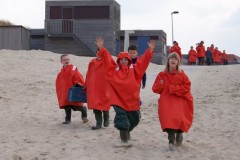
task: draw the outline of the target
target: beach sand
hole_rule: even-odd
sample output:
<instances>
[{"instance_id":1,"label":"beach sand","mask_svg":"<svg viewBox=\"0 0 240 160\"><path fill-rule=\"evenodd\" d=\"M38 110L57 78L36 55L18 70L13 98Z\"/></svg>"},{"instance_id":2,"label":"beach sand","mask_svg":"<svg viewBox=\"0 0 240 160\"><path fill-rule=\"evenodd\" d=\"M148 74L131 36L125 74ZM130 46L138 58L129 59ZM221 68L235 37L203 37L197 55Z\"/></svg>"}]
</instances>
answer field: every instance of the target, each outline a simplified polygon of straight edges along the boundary
<instances>
[{"instance_id":1,"label":"beach sand","mask_svg":"<svg viewBox=\"0 0 240 160\"><path fill-rule=\"evenodd\" d=\"M55 77L62 67L60 61L60 55L45 51L22 51L0 50L0 142L0 160L108 160L158 160L171 159L184 160L188 159L205 160L238 160L240 156L239 148L240 142L240 65L216 66L182 66L182 68L189 77L192 83L192 93L194 97L194 121L189 133L185 133L183 144L174 151L168 151L168 145L167 134L162 132L159 122L157 113L158 109L157 101L159 97L150 90L157 74L164 69L163 65L150 64L147 70L147 84L146 89L141 90L141 98L144 104L141 108L142 118L139 124L134 130L131 135L130 145L122 145L120 141L119 132L113 126L114 112L112 108L110 111L110 126L96 131L91 130L91 126L95 124L95 120L92 110L88 110L88 117L90 121L82 124L80 112L72 112L72 123L69 125L63 125L65 114L64 110L60 110L58 106L55 90ZM73 64L77 66L85 78L87 67L91 57L81 57L70 55Z\"/></svg>"}]
</instances>

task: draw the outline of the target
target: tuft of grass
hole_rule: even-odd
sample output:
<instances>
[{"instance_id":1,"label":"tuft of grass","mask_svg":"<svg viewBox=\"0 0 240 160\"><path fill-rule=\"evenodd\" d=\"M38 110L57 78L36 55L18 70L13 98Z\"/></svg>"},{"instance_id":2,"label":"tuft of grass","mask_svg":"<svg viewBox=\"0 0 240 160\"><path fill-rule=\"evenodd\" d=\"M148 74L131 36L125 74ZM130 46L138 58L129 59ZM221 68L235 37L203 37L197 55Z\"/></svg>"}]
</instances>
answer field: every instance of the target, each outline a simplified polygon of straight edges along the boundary
<instances>
[{"instance_id":1,"label":"tuft of grass","mask_svg":"<svg viewBox=\"0 0 240 160\"><path fill-rule=\"evenodd\" d=\"M0 26L13 26L14 24L7 20L0 20Z\"/></svg>"}]
</instances>

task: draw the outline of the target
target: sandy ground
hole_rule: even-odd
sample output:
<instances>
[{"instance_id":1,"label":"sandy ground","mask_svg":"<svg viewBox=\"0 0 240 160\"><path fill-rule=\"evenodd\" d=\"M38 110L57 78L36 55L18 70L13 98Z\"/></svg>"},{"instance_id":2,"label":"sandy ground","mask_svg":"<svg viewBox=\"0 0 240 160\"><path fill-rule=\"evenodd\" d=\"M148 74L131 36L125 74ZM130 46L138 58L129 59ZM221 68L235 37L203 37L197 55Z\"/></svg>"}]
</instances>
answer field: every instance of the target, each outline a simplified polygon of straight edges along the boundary
<instances>
[{"instance_id":1,"label":"sandy ground","mask_svg":"<svg viewBox=\"0 0 240 160\"><path fill-rule=\"evenodd\" d=\"M79 112L73 112L72 117L72 123L69 125L62 125L65 115L64 110L59 110L55 90L55 78L61 67L59 60L59 54L43 51L18 51L0 50L0 146L0 160L108 160L146 160L169 159L226 160L238 160L240 156L239 148L240 146L240 97L240 65L218 66L182 66L182 68L187 74L192 82L192 93L194 97L195 110L194 121L189 133L184 134L184 143L174 151L168 151L168 145L167 134L161 131L157 113L158 108L157 103L158 95L154 94L151 90L152 85L158 72L162 71L164 66L152 64L151 63L147 71L147 88L141 91L143 105L141 109L142 113L142 118L140 124L133 130L132 135L131 146L125 146L121 145L118 130L115 129L113 124L114 112L112 108L110 111L110 126L96 131L91 130L91 126L95 124L94 116L91 109L88 111L89 123L82 123ZM85 77L88 63L93 58L85 57L79 57L71 55L72 63L76 65Z\"/></svg>"}]
</instances>

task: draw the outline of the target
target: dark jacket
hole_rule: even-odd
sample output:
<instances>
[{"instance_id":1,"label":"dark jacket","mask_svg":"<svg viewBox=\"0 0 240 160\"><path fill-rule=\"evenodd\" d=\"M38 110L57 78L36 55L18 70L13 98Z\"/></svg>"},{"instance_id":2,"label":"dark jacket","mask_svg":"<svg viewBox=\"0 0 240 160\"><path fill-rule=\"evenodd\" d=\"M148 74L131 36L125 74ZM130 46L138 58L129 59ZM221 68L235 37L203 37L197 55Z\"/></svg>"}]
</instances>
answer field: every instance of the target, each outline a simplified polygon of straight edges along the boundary
<instances>
[{"instance_id":1,"label":"dark jacket","mask_svg":"<svg viewBox=\"0 0 240 160\"><path fill-rule=\"evenodd\" d=\"M212 58L212 52L209 50L207 50L206 53L206 58Z\"/></svg>"},{"instance_id":2,"label":"dark jacket","mask_svg":"<svg viewBox=\"0 0 240 160\"><path fill-rule=\"evenodd\" d=\"M146 85L146 80L147 76L146 78L146 72L145 72L142 79L142 84L144 88ZM131 59L133 64L135 64L137 62L138 58L135 58Z\"/></svg>"}]
</instances>

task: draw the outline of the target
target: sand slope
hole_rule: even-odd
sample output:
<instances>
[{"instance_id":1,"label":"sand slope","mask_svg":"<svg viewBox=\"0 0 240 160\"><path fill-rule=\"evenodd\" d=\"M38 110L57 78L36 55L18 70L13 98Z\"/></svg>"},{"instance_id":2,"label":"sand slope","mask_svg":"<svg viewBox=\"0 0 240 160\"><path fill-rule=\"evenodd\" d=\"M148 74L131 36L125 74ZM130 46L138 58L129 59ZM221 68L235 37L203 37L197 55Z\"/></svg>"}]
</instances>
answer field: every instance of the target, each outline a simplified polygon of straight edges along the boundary
<instances>
[{"instance_id":1,"label":"sand slope","mask_svg":"<svg viewBox=\"0 0 240 160\"><path fill-rule=\"evenodd\" d=\"M114 110L111 109L110 119L111 123L109 128L104 128L97 131L93 131L89 128L95 124L94 116L91 109L88 112L89 122L85 124L81 122L80 112L73 112L72 117L72 123L69 125L62 125L65 115L64 111L58 108L55 90L55 79L58 72L61 68L59 61L59 54L43 51L18 51L0 50L0 130L0 160L7 160L73 160L146 160L169 159L208 159L213 160L230 159L237 160L240 156L239 148L240 144L240 77L240 65L218 66L184 66L182 67L192 81L192 93L194 97L195 111L195 116L193 125L188 134L184 134L184 141L182 146L177 148L174 152L168 151L168 146L167 135L161 131L158 119L157 110L158 110L157 103L158 95L154 94L151 89L154 80L159 71L163 70L164 66L150 64L147 73L147 88L141 91L143 103L142 110L142 118L139 125L132 133L132 146L121 146L119 140L119 134L113 125ZM85 78L88 63L93 58L85 57L79 57L71 55L72 61L79 69Z\"/></svg>"}]
</instances>

